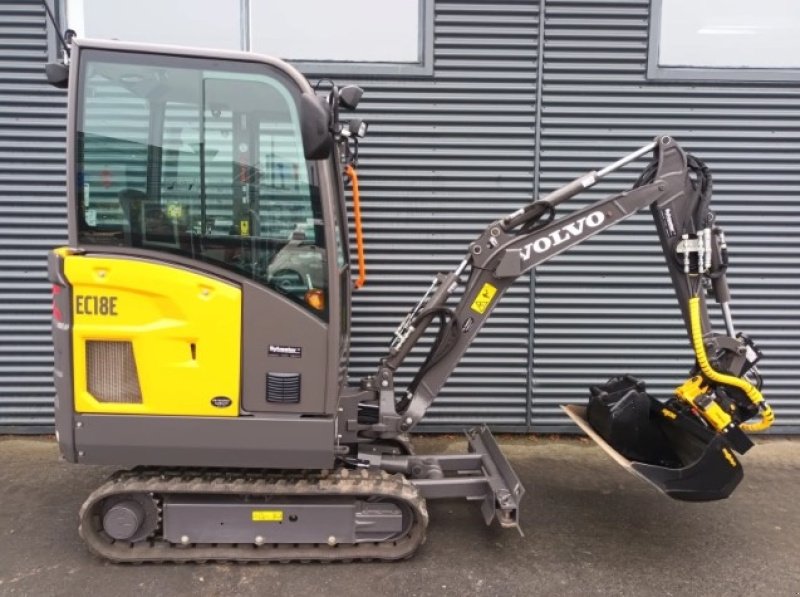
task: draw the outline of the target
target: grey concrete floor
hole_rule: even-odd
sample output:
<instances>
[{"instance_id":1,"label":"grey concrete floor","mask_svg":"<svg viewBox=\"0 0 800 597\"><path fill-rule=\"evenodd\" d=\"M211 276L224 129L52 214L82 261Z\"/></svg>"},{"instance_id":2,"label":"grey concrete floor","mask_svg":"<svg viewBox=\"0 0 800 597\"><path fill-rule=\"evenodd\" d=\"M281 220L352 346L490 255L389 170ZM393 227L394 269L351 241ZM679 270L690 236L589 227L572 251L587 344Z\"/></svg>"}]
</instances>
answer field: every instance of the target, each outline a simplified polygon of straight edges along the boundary
<instances>
[{"instance_id":1,"label":"grey concrete floor","mask_svg":"<svg viewBox=\"0 0 800 597\"><path fill-rule=\"evenodd\" d=\"M457 502L430 503L431 520L427 541L412 560L392 564L266 565L112 565L89 554L76 533L78 506L111 469L70 465L59 462L53 440L0 437L0 595L121 595L308 595L440 595L633 595L732 595L800 596L800 440L766 440L744 457L745 479L730 500L707 504L679 503L662 496L620 468L588 440L506 436L501 445L529 491L523 503L524 538L513 531L484 526L476 504ZM418 451L461 449L461 439L418 437Z\"/></svg>"}]
</instances>

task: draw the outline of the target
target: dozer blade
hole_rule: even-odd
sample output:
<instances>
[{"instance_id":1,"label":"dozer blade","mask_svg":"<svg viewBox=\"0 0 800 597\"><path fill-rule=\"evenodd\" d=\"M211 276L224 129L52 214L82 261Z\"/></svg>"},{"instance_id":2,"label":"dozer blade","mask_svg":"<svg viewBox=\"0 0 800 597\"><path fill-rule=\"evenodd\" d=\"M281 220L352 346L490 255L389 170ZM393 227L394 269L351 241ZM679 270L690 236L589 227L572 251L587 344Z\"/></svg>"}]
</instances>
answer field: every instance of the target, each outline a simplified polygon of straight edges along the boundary
<instances>
[{"instance_id":1,"label":"dozer blade","mask_svg":"<svg viewBox=\"0 0 800 597\"><path fill-rule=\"evenodd\" d=\"M574 405L562 405L562 409L581 429L621 466L636 476L646 481L671 498L686 501L709 501L727 498L739 484L743 476L741 464L733 453L723 436L717 434L708 442L703 442L696 437L677 428L665 430L676 453L680 456L683 466L674 468L629 460L607 442L592 428L587 419L585 407Z\"/></svg>"}]
</instances>

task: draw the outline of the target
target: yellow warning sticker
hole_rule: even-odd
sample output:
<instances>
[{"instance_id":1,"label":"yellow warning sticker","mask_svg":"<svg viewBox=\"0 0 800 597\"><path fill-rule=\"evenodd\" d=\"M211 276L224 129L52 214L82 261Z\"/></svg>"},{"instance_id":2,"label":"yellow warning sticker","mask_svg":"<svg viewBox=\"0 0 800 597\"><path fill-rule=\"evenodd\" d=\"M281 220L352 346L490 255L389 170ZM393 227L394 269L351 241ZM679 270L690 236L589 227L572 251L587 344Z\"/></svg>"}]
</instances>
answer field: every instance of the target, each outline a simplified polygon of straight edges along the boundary
<instances>
[{"instance_id":1,"label":"yellow warning sticker","mask_svg":"<svg viewBox=\"0 0 800 597\"><path fill-rule=\"evenodd\" d=\"M279 510L254 510L251 514L251 518L253 522L282 522L284 517L283 511Z\"/></svg>"},{"instance_id":2,"label":"yellow warning sticker","mask_svg":"<svg viewBox=\"0 0 800 597\"><path fill-rule=\"evenodd\" d=\"M241 220L240 223L240 235L243 236L249 236L249 231L250 227L249 224L249 220Z\"/></svg>"},{"instance_id":3,"label":"yellow warning sticker","mask_svg":"<svg viewBox=\"0 0 800 597\"><path fill-rule=\"evenodd\" d=\"M471 308L473 311L479 314L484 314L490 305L497 291L496 287L489 283L485 283L472 303Z\"/></svg>"},{"instance_id":4,"label":"yellow warning sticker","mask_svg":"<svg viewBox=\"0 0 800 597\"><path fill-rule=\"evenodd\" d=\"M166 212L168 217L172 219L180 219L182 216L183 209L181 204L175 203L167 204L167 208Z\"/></svg>"}]
</instances>

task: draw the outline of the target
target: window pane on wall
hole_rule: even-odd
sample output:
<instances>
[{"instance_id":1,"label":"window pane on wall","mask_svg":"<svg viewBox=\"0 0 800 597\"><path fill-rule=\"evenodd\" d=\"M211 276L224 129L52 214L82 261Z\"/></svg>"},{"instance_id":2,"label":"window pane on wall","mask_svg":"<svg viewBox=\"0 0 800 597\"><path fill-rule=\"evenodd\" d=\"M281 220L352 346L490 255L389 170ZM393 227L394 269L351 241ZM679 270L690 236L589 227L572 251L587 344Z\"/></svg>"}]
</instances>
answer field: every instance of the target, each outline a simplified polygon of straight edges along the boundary
<instances>
[{"instance_id":1,"label":"window pane on wall","mask_svg":"<svg viewBox=\"0 0 800 597\"><path fill-rule=\"evenodd\" d=\"M730 68L800 68L800 0L790 0L663 0L660 28L659 66Z\"/></svg>"},{"instance_id":2,"label":"window pane on wall","mask_svg":"<svg viewBox=\"0 0 800 597\"><path fill-rule=\"evenodd\" d=\"M348 0L345 4L326 0L293 0L289 2L259 0L250 2L250 30L252 51L294 60L405 63L416 63L420 61L420 0Z\"/></svg>"},{"instance_id":3,"label":"window pane on wall","mask_svg":"<svg viewBox=\"0 0 800 597\"><path fill-rule=\"evenodd\" d=\"M242 43L241 0L142 0L124 1L96 0L68 0L67 9L68 25L81 36L86 37L150 43L173 44L200 47L240 50L244 48Z\"/></svg>"}]
</instances>

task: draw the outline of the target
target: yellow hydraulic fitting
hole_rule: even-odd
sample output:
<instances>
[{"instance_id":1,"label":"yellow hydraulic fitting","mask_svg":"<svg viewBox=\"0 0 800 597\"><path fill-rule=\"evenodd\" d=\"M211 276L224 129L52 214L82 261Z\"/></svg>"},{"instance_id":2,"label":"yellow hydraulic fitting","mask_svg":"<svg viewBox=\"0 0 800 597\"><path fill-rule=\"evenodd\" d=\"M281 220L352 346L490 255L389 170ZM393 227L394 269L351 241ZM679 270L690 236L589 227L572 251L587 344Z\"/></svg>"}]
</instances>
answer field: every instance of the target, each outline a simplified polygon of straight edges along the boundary
<instances>
[{"instance_id":1,"label":"yellow hydraulic fitting","mask_svg":"<svg viewBox=\"0 0 800 597\"><path fill-rule=\"evenodd\" d=\"M713 369L708 359L703 341L702 327L700 317L700 303L698 297L694 297L689 300L692 343L698 364L704 376L711 381L725 385L735 387L743 391L754 405L758 407L761 417L759 421L752 423L745 423L740 425L741 429L746 432L762 431L770 427L774 421L774 414L771 408L764 399L760 391L746 379L718 372Z\"/></svg>"},{"instance_id":2,"label":"yellow hydraulic fitting","mask_svg":"<svg viewBox=\"0 0 800 597\"><path fill-rule=\"evenodd\" d=\"M710 389L705 383L704 379L700 376L696 376L687 380L675 390L676 397L686 402L702 415L714 429L721 432L727 430L733 423L732 417L715 401L710 393Z\"/></svg>"}]
</instances>

